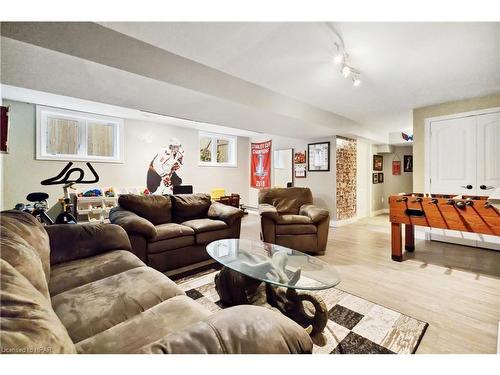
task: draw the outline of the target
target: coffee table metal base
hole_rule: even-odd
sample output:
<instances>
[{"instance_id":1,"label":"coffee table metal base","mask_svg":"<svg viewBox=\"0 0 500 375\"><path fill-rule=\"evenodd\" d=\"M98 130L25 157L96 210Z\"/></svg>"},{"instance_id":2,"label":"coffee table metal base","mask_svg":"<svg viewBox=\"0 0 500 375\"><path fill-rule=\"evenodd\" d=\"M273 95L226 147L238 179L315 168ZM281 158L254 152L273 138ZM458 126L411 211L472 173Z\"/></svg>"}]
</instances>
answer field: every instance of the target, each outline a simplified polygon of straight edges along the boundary
<instances>
[{"instance_id":1,"label":"coffee table metal base","mask_svg":"<svg viewBox=\"0 0 500 375\"><path fill-rule=\"evenodd\" d=\"M227 306L231 306L245 304L251 304L266 307L280 312L304 327L312 326L311 336L322 332L326 326L328 319L328 311L325 303L321 298L306 291L298 291L292 288L278 287L252 278L242 274L227 267L223 267L219 273L215 276L215 286L222 303Z\"/></svg>"}]
</instances>

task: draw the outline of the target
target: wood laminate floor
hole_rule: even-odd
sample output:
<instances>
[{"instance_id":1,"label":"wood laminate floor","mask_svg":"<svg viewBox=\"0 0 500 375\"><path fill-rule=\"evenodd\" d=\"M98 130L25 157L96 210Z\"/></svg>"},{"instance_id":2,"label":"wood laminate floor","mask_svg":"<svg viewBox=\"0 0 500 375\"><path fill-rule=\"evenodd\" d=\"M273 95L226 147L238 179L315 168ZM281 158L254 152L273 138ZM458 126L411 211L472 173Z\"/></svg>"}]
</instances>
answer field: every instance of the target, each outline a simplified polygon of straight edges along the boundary
<instances>
[{"instance_id":1,"label":"wood laminate floor","mask_svg":"<svg viewBox=\"0 0 500 375\"><path fill-rule=\"evenodd\" d=\"M416 353L496 353L498 326L500 319L500 252L450 244L416 239L416 249L414 253L404 253L405 262L392 262L390 255L390 226L387 214L375 217L363 219L355 223L338 228L330 228L328 244L326 255L319 257L337 268L343 281L337 286L345 291L429 323L429 327ZM260 224L258 215L249 214L245 217L242 224L242 238L259 239Z\"/></svg>"}]
</instances>

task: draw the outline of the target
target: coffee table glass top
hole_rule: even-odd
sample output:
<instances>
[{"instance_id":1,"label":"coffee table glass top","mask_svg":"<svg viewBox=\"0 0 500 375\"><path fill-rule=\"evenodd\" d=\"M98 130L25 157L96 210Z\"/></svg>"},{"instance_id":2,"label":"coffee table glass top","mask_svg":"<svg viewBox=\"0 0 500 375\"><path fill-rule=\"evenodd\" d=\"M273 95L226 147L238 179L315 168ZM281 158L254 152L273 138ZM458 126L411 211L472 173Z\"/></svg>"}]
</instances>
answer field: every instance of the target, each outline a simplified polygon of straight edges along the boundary
<instances>
[{"instance_id":1,"label":"coffee table glass top","mask_svg":"<svg viewBox=\"0 0 500 375\"><path fill-rule=\"evenodd\" d=\"M335 268L317 258L298 251L281 246L254 240L240 239L225 239L212 242L207 247L208 254L219 263L233 270L255 279L272 284L289 288L309 290L319 290L334 287L340 282L340 278Z\"/></svg>"}]
</instances>

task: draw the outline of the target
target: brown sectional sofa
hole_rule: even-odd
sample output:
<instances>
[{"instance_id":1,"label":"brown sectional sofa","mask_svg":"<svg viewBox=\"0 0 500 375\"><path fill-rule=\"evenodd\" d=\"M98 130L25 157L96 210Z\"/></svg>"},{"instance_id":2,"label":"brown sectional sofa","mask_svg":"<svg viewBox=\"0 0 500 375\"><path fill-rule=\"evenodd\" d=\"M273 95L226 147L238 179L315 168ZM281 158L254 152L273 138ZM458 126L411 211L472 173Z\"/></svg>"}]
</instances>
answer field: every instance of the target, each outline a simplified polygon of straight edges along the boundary
<instances>
[{"instance_id":1,"label":"brown sectional sofa","mask_svg":"<svg viewBox=\"0 0 500 375\"><path fill-rule=\"evenodd\" d=\"M263 189L259 191L259 211L261 218L261 234L263 241L283 246L308 253L320 255L324 254L326 249L330 219L329 211L313 205L313 197L309 188L292 187L294 188L279 188Z\"/></svg>"},{"instance_id":2,"label":"brown sectional sofa","mask_svg":"<svg viewBox=\"0 0 500 375\"><path fill-rule=\"evenodd\" d=\"M206 250L206 244L216 240L230 238L239 238L241 225L242 210L211 201L209 194L186 194L167 196L141 196L129 194L119 196L119 207L112 209L109 216L111 222L123 227L129 236L133 251L140 259L150 266L162 272L171 271L211 259Z\"/></svg>"},{"instance_id":3,"label":"brown sectional sofa","mask_svg":"<svg viewBox=\"0 0 500 375\"><path fill-rule=\"evenodd\" d=\"M125 231L117 225L108 224L58 225L44 227L28 214L17 211L1 212L0 307L0 353L306 353L311 352L312 343L305 331L293 321L276 312L257 306L236 306L213 314L187 296L176 284L163 274L147 266L131 252L131 246Z\"/></svg>"}]
</instances>

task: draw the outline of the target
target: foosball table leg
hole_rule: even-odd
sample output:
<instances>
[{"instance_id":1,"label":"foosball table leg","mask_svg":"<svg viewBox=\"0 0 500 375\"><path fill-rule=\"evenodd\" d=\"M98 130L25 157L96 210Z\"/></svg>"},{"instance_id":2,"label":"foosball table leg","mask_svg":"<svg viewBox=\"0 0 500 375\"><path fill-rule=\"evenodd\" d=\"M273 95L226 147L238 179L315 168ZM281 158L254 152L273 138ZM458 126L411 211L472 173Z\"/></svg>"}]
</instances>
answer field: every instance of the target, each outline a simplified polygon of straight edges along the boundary
<instances>
[{"instance_id":1,"label":"foosball table leg","mask_svg":"<svg viewBox=\"0 0 500 375\"><path fill-rule=\"evenodd\" d=\"M391 238L392 256L392 260L401 262L403 260L402 253L402 231L401 224L397 223L391 223Z\"/></svg>"},{"instance_id":2,"label":"foosball table leg","mask_svg":"<svg viewBox=\"0 0 500 375\"><path fill-rule=\"evenodd\" d=\"M405 250L411 252L415 251L415 244L414 227L413 225L405 224Z\"/></svg>"}]
</instances>

